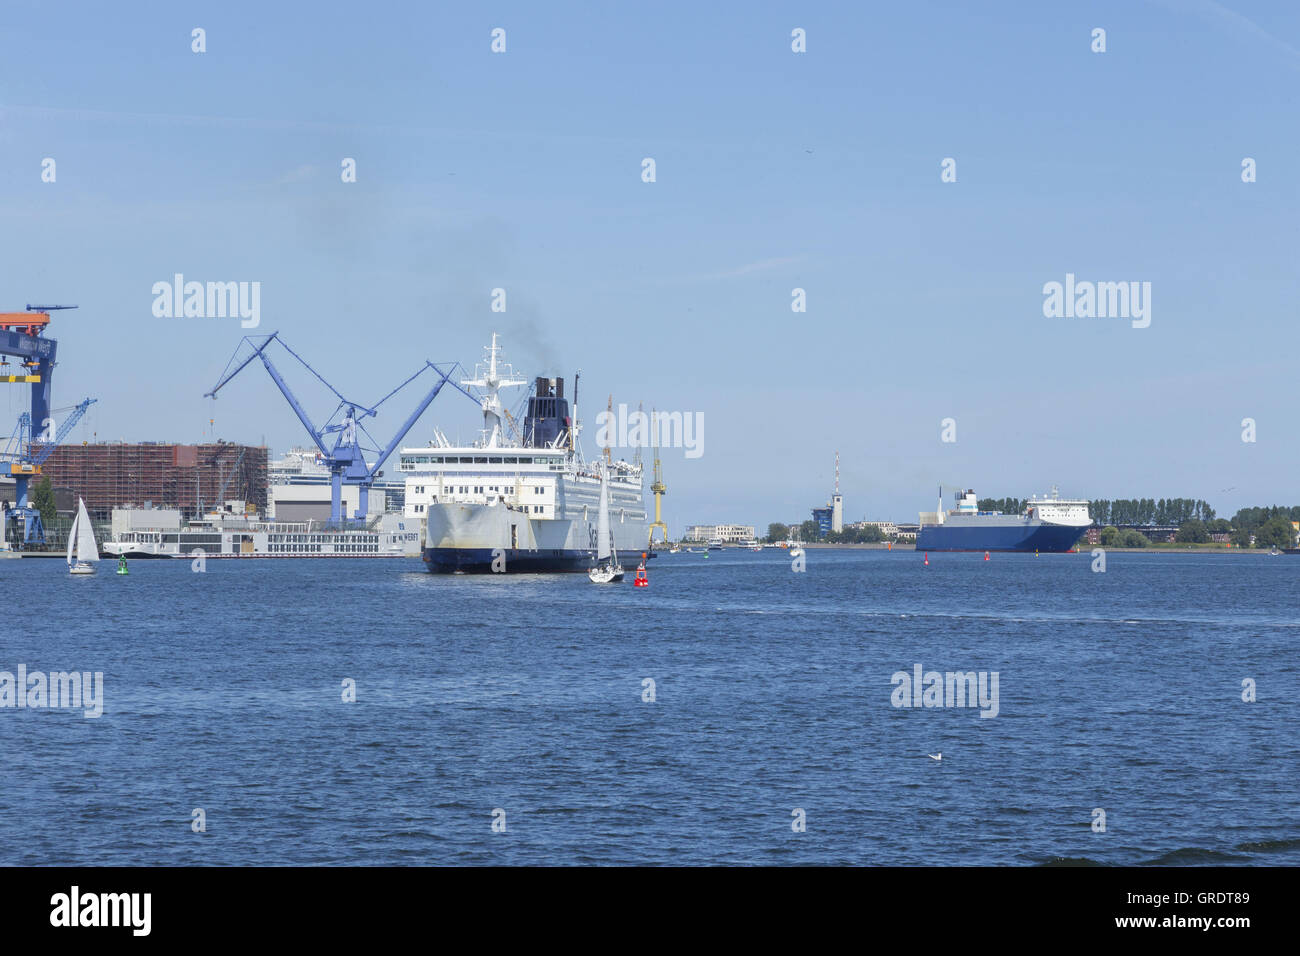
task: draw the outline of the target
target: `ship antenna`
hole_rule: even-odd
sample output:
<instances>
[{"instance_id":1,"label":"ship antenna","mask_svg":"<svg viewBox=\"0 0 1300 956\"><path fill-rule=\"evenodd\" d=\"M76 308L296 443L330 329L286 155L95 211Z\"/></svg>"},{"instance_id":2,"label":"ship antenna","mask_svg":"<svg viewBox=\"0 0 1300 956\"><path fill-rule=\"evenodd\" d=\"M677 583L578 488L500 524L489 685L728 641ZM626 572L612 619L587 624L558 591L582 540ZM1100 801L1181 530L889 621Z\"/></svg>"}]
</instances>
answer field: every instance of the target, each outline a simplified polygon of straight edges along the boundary
<instances>
[{"instance_id":1,"label":"ship antenna","mask_svg":"<svg viewBox=\"0 0 1300 956\"><path fill-rule=\"evenodd\" d=\"M578 418L578 388L581 369L577 369L574 376L573 401L573 416L572 414L569 430L569 449L571 455L574 451L574 432L577 426Z\"/></svg>"}]
</instances>

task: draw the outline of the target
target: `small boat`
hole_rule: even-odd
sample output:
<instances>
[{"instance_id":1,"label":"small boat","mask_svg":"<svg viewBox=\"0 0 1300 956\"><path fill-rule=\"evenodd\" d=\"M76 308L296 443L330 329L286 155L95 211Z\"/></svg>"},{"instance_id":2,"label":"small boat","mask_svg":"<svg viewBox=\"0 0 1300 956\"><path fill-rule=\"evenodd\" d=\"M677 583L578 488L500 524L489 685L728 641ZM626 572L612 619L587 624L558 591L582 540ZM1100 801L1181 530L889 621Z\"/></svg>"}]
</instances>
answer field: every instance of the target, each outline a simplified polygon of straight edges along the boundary
<instances>
[{"instance_id":1,"label":"small boat","mask_svg":"<svg viewBox=\"0 0 1300 956\"><path fill-rule=\"evenodd\" d=\"M801 546L801 542L797 540L790 540L788 556L796 558L804 555L804 550Z\"/></svg>"},{"instance_id":2,"label":"small boat","mask_svg":"<svg viewBox=\"0 0 1300 956\"><path fill-rule=\"evenodd\" d=\"M597 564L588 571L591 582L600 584L621 582L625 575L625 571L618 562L617 554L614 548L608 508L608 478L607 473L603 467L601 473L601 489L597 529Z\"/></svg>"},{"instance_id":3,"label":"small boat","mask_svg":"<svg viewBox=\"0 0 1300 956\"><path fill-rule=\"evenodd\" d=\"M681 550L679 546L672 546L669 550L669 554L675 554L680 553Z\"/></svg>"},{"instance_id":4,"label":"small boat","mask_svg":"<svg viewBox=\"0 0 1300 956\"><path fill-rule=\"evenodd\" d=\"M95 570L94 563L99 560L99 552L94 536L92 524L84 504L84 500L79 498L77 511L68 538L67 562L71 574L82 575L93 574Z\"/></svg>"}]
</instances>

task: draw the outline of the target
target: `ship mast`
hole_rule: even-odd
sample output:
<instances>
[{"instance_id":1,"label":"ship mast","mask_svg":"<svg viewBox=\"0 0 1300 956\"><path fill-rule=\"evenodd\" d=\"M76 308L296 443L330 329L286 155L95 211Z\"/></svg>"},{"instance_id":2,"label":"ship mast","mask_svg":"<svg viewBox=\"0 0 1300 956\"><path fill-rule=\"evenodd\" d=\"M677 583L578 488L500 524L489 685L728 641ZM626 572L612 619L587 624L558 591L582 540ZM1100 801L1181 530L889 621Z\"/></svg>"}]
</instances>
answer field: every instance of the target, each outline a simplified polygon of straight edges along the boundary
<instances>
[{"instance_id":1,"label":"ship mast","mask_svg":"<svg viewBox=\"0 0 1300 956\"><path fill-rule=\"evenodd\" d=\"M608 396L607 409L607 416L606 421L612 423L613 419L612 406L612 394ZM610 441L606 443L604 450L604 456L607 468L611 465Z\"/></svg>"},{"instance_id":2,"label":"ship mast","mask_svg":"<svg viewBox=\"0 0 1300 956\"><path fill-rule=\"evenodd\" d=\"M476 366L476 378L469 380L463 380L461 385L478 387L486 392L480 403L484 418L484 447L496 447L502 438L501 422L503 409L499 394L500 388L520 386L528 383L524 380L514 378L513 368L506 363L498 361L497 333L493 333L490 346L485 349L487 356L486 370L482 365Z\"/></svg>"}]
</instances>

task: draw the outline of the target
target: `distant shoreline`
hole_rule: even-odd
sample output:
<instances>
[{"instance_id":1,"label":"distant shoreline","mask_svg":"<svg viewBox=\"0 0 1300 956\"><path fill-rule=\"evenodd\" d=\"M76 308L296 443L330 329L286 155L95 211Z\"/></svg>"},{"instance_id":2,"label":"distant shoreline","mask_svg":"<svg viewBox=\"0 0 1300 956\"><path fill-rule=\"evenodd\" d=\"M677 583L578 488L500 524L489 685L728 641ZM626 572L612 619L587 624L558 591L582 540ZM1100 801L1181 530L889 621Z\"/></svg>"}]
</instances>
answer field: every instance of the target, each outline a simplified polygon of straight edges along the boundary
<instances>
[{"instance_id":1,"label":"distant shoreline","mask_svg":"<svg viewBox=\"0 0 1300 956\"><path fill-rule=\"evenodd\" d=\"M1160 546L1156 547L1133 548L1090 546L1085 544L1079 547L1074 553L1088 556L1095 547L1110 553L1192 554L1227 555L1231 556L1244 555L1269 555L1269 551L1261 549L1207 547L1192 545L1181 547ZM913 543L895 543L891 550L886 543L835 544L829 543L804 543L800 546L806 549L849 550L888 550L911 551L917 550ZM729 547L723 550L747 550L749 549ZM933 552L937 553L979 553L977 552ZM996 552L1001 554L1030 552ZM765 546L764 551L785 549L770 549Z\"/></svg>"}]
</instances>

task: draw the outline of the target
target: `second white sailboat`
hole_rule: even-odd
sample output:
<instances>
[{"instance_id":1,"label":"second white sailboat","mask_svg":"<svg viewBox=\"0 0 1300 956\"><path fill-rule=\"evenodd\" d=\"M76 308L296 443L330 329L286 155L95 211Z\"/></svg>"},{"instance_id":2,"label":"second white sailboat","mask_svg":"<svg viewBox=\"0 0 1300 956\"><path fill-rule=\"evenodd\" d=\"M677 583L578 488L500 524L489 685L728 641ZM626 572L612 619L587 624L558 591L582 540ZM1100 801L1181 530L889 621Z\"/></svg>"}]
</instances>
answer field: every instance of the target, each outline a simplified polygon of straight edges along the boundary
<instances>
[{"instance_id":1,"label":"second white sailboat","mask_svg":"<svg viewBox=\"0 0 1300 956\"><path fill-rule=\"evenodd\" d=\"M93 563L99 561L99 552L90 518L85 507L83 499L78 498L78 509L68 535L67 561L70 573L80 575L92 574L96 571Z\"/></svg>"}]
</instances>

